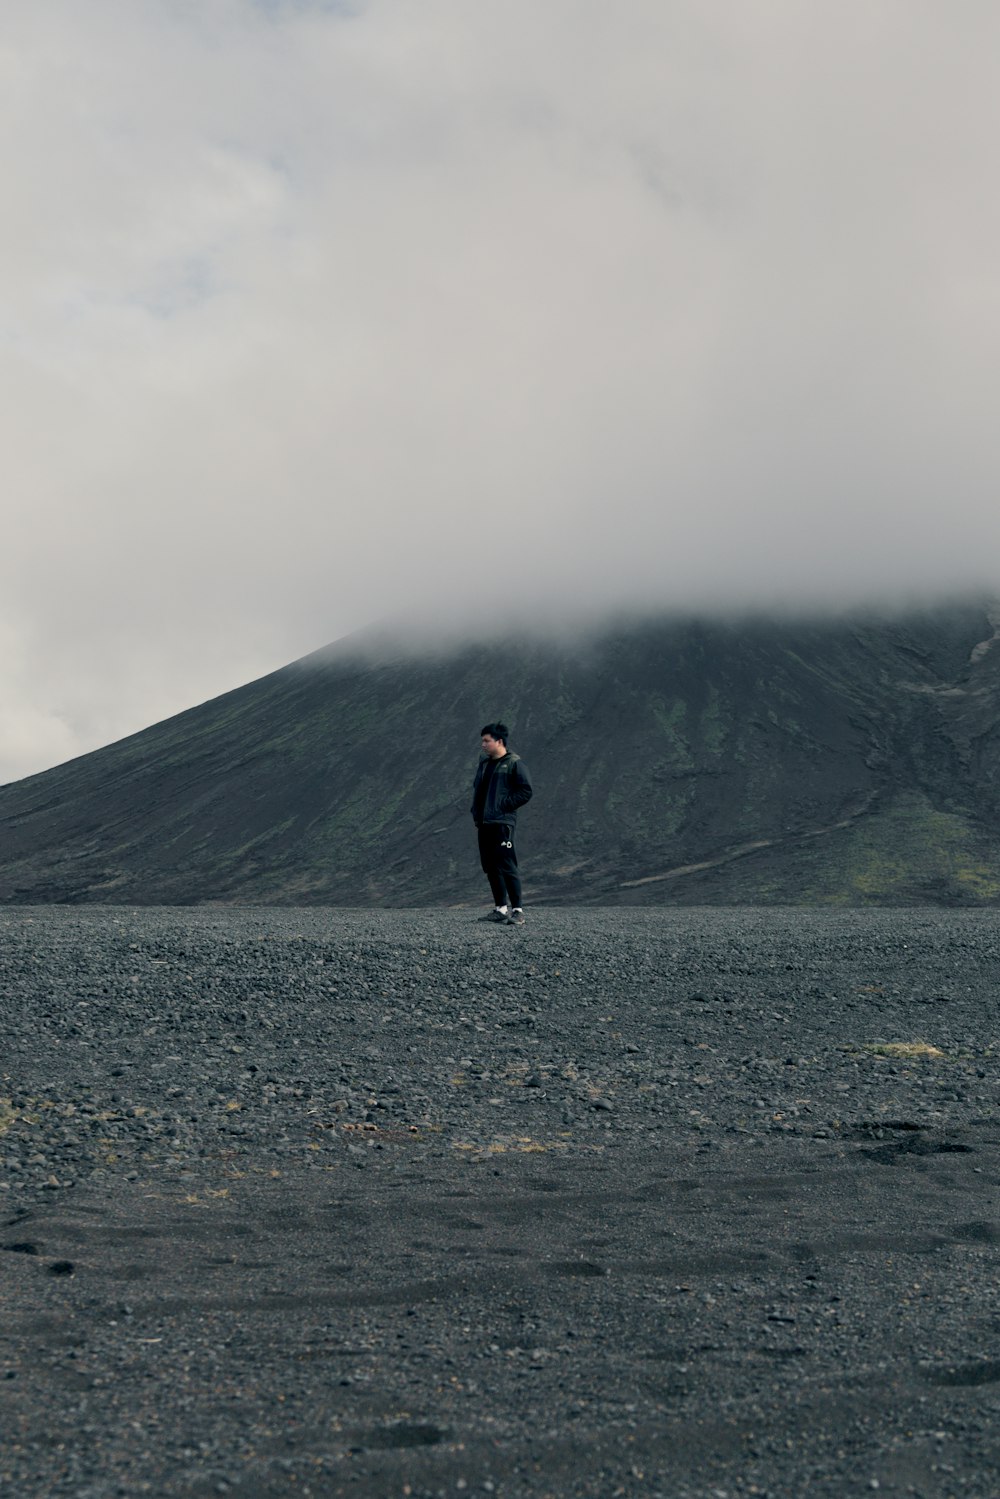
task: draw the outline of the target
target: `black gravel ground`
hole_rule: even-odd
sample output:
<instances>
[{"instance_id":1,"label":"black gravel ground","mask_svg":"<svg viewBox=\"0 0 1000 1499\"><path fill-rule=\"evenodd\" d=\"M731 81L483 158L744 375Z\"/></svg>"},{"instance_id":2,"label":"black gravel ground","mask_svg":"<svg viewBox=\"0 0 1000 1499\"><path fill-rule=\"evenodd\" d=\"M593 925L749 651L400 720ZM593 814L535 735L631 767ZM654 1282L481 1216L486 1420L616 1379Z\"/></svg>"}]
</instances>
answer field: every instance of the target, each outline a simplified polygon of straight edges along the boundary
<instances>
[{"instance_id":1,"label":"black gravel ground","mask_svg":"<svg viewBox=\"0 0 1000 1499\"><path fill-rule=\"evenodd\" d=\"M995 1014L1000 987L997 916L964 912L536 911L523 930L480 925L470 913L7 908L0 916L0 1491L6 1496L567 1495L724 1499L881 1493L993 1498L1000 1493L1000 1123Z\"/></svg>"}]
</instances>

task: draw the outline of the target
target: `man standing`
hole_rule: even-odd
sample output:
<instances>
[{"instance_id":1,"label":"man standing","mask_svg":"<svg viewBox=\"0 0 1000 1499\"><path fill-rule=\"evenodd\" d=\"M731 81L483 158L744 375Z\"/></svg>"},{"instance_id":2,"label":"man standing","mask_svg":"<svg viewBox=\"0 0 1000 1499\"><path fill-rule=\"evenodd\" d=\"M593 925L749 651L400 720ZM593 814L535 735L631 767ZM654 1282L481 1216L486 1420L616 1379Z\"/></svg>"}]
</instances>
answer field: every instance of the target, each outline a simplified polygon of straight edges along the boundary
<instances>
[{"instance_id":1,"label":"man standing","mask_svg":"<svg viewBox=\"0 0 1000 1499\"><path fill-rule=\"evenodd\" d=\"M495 904L494 910L484 919L500 924L524 925L524 917L521 905L521 882L518 872L514 838L518 809L531 799L532 787L523 761L507 749L508 729L502 722L486 724L481 731L482 752L473 785L472 815L477 828L481 865L489 881Z\"/></svg>"}]
</instances>

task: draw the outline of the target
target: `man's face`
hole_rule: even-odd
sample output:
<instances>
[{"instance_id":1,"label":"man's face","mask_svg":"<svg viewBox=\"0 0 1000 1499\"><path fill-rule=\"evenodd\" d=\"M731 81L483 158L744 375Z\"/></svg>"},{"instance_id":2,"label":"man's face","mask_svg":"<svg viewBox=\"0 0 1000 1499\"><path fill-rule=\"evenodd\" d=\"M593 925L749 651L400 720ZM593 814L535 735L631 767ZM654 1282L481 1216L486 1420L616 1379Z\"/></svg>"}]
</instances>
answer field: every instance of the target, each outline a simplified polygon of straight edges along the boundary
<instances>
[{"instance_id":1,"label":"man's face","mask_svg":"<svg viewBox=\"0 0 1000 1499\"><path fill-rule=\"evenodd\" d=\"M495 760L501 758L506 752L504 741L495 739L490 734L484 734L481 740L482 750L488 757Z\"/></svg>"}]
</instances>

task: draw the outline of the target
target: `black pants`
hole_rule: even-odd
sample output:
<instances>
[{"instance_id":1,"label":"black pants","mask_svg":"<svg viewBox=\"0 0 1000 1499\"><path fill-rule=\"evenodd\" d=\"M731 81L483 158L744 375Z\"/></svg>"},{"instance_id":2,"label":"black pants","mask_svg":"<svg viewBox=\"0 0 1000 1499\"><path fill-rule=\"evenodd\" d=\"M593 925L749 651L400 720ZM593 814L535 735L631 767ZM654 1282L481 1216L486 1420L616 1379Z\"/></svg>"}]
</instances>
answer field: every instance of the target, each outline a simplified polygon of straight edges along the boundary
<instances>
[{"instance_id":1,"label":"black pants","mask_svg":"<svg viewBox=\"0 0 1000 1499\"><path fill-rule=\"evenodd\" d=\"M478 831L479 850L482 868L489 881L495 904L500 907L506 904L519 908L521 904L521 883L517 868L517 857L513 842L512 830L506 824L483 824Z\"/></svg>"}]
</instances>

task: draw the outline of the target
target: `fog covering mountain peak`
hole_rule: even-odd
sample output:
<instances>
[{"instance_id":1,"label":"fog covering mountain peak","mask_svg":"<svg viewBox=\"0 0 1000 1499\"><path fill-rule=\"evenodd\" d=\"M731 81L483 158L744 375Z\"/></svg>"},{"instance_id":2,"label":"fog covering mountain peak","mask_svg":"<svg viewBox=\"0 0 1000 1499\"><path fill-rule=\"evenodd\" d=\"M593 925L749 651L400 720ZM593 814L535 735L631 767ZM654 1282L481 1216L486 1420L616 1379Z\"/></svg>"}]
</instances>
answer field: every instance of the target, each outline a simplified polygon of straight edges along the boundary
<instances>
[{"instance_id":1,"label":"fog covering mountain peak","mask_svg":"<svg viewBox=\"0 0 1000 1499\"><path fill-rule=\"evenodd\" d=\"M0 551L0 780L38 770L251 679L374 616L464 594L472 618L492 614L511 650L535 610L600 620L612 608L836 610L890 597L899 606L957 589L997 587L1000 520L995 384L1000 352L1000 6L985 3L633 0L628 6L395 0L222 0L199 5L146 0L6 0L3 61L10 154L4 181L5 546Z\"/></svg>"}]
</instances>

